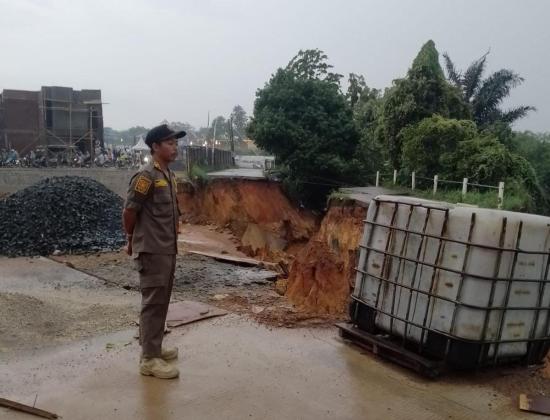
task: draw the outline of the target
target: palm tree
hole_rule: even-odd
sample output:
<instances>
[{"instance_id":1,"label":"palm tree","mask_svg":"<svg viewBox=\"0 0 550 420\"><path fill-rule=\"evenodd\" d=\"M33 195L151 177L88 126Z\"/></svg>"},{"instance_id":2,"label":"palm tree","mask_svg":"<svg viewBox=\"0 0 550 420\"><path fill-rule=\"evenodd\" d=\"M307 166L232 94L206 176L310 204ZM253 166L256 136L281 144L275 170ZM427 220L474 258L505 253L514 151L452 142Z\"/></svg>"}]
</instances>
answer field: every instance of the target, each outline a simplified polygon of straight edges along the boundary
<instances>
[{"instance_id":1,"label":"palm tree","mask_svg":"<svg viewBox=\"0 0 550 420\"><path fill-rule=\"evenodd\" d=\"M481 129L497 122L511 123L526 116L531 111L535 111L536 107L528 106L520 106L504 111L499 108L504 99L509 96L511 89L521 84L525 80L512 70L502 69L495 72L483 79L484 74L488 52L470 64L464 73L458 70L447 53L443 53L448 80L460 89L464 99L471 107L474 120Z\"/></svg>"}]
</instances>

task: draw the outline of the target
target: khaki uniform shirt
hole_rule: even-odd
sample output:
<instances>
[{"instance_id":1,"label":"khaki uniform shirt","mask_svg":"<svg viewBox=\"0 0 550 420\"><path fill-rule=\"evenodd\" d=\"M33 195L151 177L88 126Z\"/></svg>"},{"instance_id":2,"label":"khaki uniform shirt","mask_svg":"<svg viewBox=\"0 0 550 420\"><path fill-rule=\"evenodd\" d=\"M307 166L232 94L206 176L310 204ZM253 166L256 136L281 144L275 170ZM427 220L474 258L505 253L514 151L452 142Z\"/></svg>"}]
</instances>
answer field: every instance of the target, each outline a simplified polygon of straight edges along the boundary
<instances>
[{"instance_id":1,"label":"khaki uniform shirt","mask_svg":"<svg viewBox=\"0 0 550 420\"><path fill-rule=\"evenodd\" d=\"M133 233L132 246L134 254L144 253L161 254L177 254L177 234L180 214L177 199L177 185L175 175L169 168L165 173L158 163L154 161L142 167L131 179L125 204L125 208L136 210L137 219Z\"/></svg>"}]
</instances>

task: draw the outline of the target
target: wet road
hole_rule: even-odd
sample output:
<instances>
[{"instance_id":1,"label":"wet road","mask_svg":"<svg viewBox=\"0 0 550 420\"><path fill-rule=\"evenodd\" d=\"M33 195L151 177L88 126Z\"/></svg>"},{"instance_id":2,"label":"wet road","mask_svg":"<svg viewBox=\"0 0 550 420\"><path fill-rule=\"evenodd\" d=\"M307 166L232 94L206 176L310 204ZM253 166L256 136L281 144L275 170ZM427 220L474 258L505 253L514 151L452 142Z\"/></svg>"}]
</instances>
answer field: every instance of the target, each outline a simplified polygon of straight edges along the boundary
<instances>
[{"instance_id":1,"label":"wet road","mask_svg":"<svg viewBox=\"0 0 550 420\"><path fill-rule=\"evenodd\" d=\"M178 380L164 381L139 375L137 369L139 348L130 330L47 351L31 357L16 357L0 364L0 395L31 405L38 393L37 407L55 412L67 419L230 419L443 419L488 419L521 418L510 400L487 387L449 384L424 380L409 372L361 353L355 348L341 342L335 329L269 329L233 315L176 329L167 337L168 343L179 345L181 357L177 363L183 373ZM0 418L27 419L27 415L0 410Z\"/></svg>"},{"instance_id":2,"label":"wet road","mask_svg":"<svg viewBox=\"0 0 550 420\"><path fill-rule=\"evenodd\" d=\"M235 314L174 329L167 337L167 343L179 345L181 357L177 363L183 375L177 380L165 381L138 375L139 347L131 329L87 339L74 335L71 344L58 344L36 339L48 347L32 346L20 351L1 351L14 330L0 329L0 396L32 405L37 396L37 407L57 413L66 419L140 419L155 420L188 419L401 419L478 419L538 418L534 415L520 413L512 399L497 392L492 388L474 381L424 380L413 373L378 359L342 342L335 328L300 329L268 328ZM64 330L74 329L74 321L83 321L77 316L68 317L72 312L79 313L91 303L94 309L87 323L110 323L112 317L105 309L112 305L131 311L133 306L127 303L138 300L137 292L127 292L122 289L104 287L103 282L62 265L41 259L0 260L0 294L29 296L65 309L60 318L51 318L52 327L65 320ZM28 414L20 414L0 408L0 419L29 419ZM19 323L17 332L32 334L28 324ZM45 307L43 303L29 309L43 315ZM94 325L87 333L100 333L101 325ZM22 321L28 318L29 311L19 314Z\"/></svg>"}]
</instances>

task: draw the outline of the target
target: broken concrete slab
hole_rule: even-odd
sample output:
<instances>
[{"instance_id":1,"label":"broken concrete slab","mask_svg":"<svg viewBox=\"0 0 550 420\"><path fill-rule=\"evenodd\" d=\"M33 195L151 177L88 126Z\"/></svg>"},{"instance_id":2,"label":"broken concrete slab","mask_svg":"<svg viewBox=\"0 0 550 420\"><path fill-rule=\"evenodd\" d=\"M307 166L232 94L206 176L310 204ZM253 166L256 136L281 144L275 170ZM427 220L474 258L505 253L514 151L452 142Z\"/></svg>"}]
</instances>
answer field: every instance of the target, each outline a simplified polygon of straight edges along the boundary
<instances>
[{"instance_id":1,"label":"broken concrete slab","mask_svg":"<svg viewBox=\"0 0 550 420\"><path fill-rule=\"evenodd\" d=\"M57 419L58 415L54 413L34 407L35 406L30 406L13 401L4 398L0 398L0 406L8 408L12 410L23 412L29 414L43 418L50 419Z\"/></svg>"},{"instance_id":2,"label":"broken concrete slab","mask_svg":"<svg viewBox=\"0 0 550 420\"><path fill-rule=\"evenodd\" d=\"M519 410L526 411L534 413L542 414L550 416L550 397L535 395L519 394Z\"/></svg>"},{"instance_id":3,"label":"broken concrete slab","mask_svg":"<svg viewBox=\"0 0 550 420\"><path fill-rule=\"evenodd\" d=\"M232 168L224 170L215 172L210 172L207 174L209 178L233 178L253 180L261 179L266 179L263 169L247 168Z\"/></svg>"},{"instance_id":4,"label":"broken concrete slab","mask_svg":"<svg viewBox=\"0 0 550 420\"><path fill-rule=\"evenodd\" d=\"M204 251L187 251L192 254L206 256L221 261L233 263L240 265L251 266L257 266L262 265L260 261L251 258L245 257L239 257L228 254L224 254L220 253Z\"/></svg>"},{"instance_id":5,"label":"broken concrete slab","mask_svg":"<svg viewBox=\"0 0 550 420\"><path fill-rule=\"evenodd\" d=\"M180 233L178 236L178 249L185 251L212 252L222 254L226 254L238 257L246 257L248 256L237 249L237 244L240 243L238 238L234 236L231 232L218 226L210 225L201 225L182 223L180 226Z\"/></svg>"},{"instance_id":6,"label":"broken concrete slab","mask_svg":"<svg viewBox=\"0 0 550 420\"><path fill-rule=\"evenodd\" d=\"M407 191L403 189L390 189L382 187L375 187L372 186L368 187L358 187L342 188L338 191L347 195L350 199L355 200L358 204L361 203L368 206L375 197L379 195L409 195Z\"/></svg>"},{"instance_id":7,"label":"broken concrete slab","mask_svg":"<svg viewBox=\"0 0 550 420\"><path fill-rule=\"evenodd\" d=\"M215 317L226 315L228 312L210 305L194 301L179 301L170 303L168 311L166 323L167 323L168 327L172 328Z\"/></svg>"}]
</instances>

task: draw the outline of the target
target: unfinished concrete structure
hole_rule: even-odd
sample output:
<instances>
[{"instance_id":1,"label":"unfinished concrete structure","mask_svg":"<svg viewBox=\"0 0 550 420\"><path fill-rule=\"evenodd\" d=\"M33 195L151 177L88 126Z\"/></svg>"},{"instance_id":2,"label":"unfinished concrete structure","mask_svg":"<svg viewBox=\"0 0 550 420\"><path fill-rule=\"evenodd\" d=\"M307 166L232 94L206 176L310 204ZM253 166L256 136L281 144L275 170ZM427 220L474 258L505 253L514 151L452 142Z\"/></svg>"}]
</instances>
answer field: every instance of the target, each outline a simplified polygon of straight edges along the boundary
<instances>
[{"instance_id":1,"label":"unfinished concrete structure","mask_svg":"<svg viewBox=\"0 0 550 420\"><path fill-rule=\"evenodd\" d=\"M71 149L78 148L83 152L87 151L93 153L94 145L98 144L103 146L103 117L101 95L101 90L74 90L69 87L43 86L40 91L29 91L4 89L0 95L0 148L13 149L17 150L20 155L24 155L34 148L43 147L51 150L60 149Z\"/></svg>"}]
</instances>

